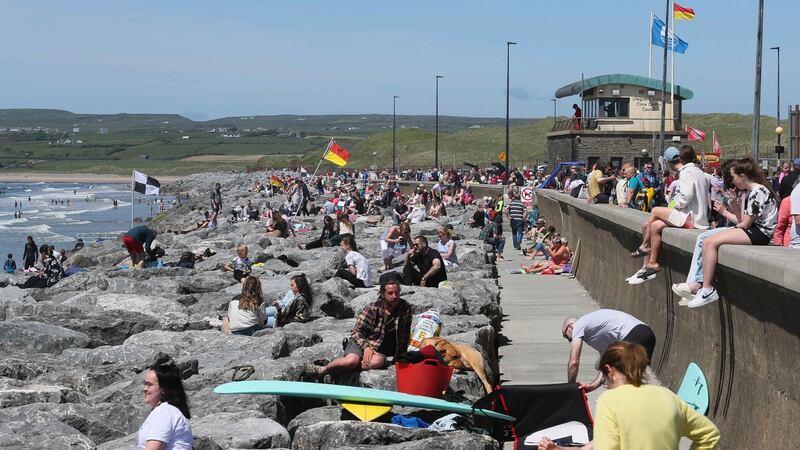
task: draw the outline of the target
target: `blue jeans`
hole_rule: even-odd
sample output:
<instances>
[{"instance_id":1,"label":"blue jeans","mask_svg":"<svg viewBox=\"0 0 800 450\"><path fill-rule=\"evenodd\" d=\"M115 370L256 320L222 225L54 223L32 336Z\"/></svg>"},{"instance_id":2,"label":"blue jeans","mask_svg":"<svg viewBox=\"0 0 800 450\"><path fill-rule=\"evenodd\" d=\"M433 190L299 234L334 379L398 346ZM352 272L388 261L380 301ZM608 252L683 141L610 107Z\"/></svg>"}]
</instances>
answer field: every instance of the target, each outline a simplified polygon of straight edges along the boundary
<instances>
[{"instance_id":1,"label":"blue jeans","mask_svg":"<svg viewBox=\"0 0 800 450\"><path fill-rule=\"evenodd\" d=\"M486 243L491 244L495 248L496 252L502 254L503 252L506 240L504 237L498 238L496 239L492 237L485 240Z\"/></svg>"},{"instance_id":2,"label":"blue jeans","mask_svg":"<svg viewBox=\"0 0 800 450\"><path fill-rule=\"evenodd\" d=\"M550 259L551 256L547 247L544 243L540 242L538 242L533 246L533 250L542 252L546 259Z\"/></svg>"},{"instance_id":3,"label":"blue jeans","mask_svg":"<svg viewBox=\"0 0 800 450\"><path fill-rule=\"evenodd\" d=\"M525 224L524 220L518 220L512 219L511 222L513 247L517 250L521 250L521 245L523 238Z\"/></svg>"},{"instance_id":4,"label":"blue jeans","mask_svg":"<svg viewBox=\"0 0 800 450\"><path fill-rule=\"evenodd\" d=\"M247 328L239 330L232 331L231 334L235 335L248 336L252 336L255 332L265 328L260 325L256 324Z\"/></svg>"},{"instance_id":5,"label":"blue jeans","mask_svg":"<svg viewBox=\"0 0 800 450\"><path fill-rule=\"evenodd\" d=\"M277 319L278 309L273 306L265 306L265 312L266 320L265 322L266 328L277 328ZM279 302L278 300L281 309L286 308L294 299L294 294L290 289Z\"/></svg>"},{"instance_id":6,"label":"blue jeans","mask_svg":"<svg viewBox=\"0 0 800 450\"><path fill-rule=\"evenodd\" d=\"M693 251L692 261L688 272L686 282L689 283L695 282L701 284L703 283L702 258L702 244L705 239L718 233L728 230L729 228L721 227L723 228L718 228L710 229L702 233L697 237L695 247Z\"/></svg>"}]
</instances>

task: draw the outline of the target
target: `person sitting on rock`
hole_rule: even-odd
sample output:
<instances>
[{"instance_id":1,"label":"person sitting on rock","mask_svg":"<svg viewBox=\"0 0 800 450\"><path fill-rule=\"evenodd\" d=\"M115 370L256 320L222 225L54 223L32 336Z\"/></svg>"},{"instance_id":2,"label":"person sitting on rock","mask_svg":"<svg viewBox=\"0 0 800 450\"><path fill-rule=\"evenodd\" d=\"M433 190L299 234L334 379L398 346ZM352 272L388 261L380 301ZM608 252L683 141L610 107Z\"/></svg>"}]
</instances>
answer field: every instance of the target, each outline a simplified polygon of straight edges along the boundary
<instances>
[{"instance_id":1,"label":"person sitting on rock","mask_svg":"<svg viewBox=\"0 0 800 450\"><path fill-rule=\"evenodd\" d=\"M496 260L501 261L506 261L502 256L505 244L505 237L503 237L502 220L502 214L492 211L490 212L490 222L487 223L481 232L479 237L486 243L492 245L494 251L496 256Z\"/></svg>"},{"instance_id":2,"label":"person sitting on rock","mask_svg":"<svg viewBox=\"0 0 800 450\"><path fill-rule=\"evenodd\" d=\"M233 300L229 303L228 310L228 321L231 333L237 335L250 336L255 332L264 328L266 320L262 306L263 296L260 282L257 277L246 277L243 282L241 296L239 300Z\"/></svg>"},{"instance_id":3,"label":"person sitting on rock","mask_svg":"<svg viewBox=\"0 0 800 450\"><path fill-rule=\"evenodd\" d=\"M411 251L407 252L405 265L403 269L403 280L409 285L438 288L440 282L447 280L447 276L444 261L438 250L428 247L428 242L426 237L420 235L415 237Z\"/></svg>"},{"instance_id":4,"label":"person sitting on rock","mask_svg":"<svg viewBox=\"0 0 800 450\"><path fill-rule=\"evenodd\" d=\"M153 256L153 250L151 246L157 235L156 231L144 225L139 225L131 229L122 236L123 243L129 254L131 259L131 268L136 269L143 269L145 265L146 256L149 255Z\"/></svg>"},{"instance_id":5,"label":"person sitting on rock","mask_svg":"<svg viewBox=\"0 0 800 450\"><path fill-rule=\"evenodd\" d=\"M15 262L13 258L13 254L9 253L7 256L7 259L4 265L3 269L5 273L10 274L15 272L17 268L16 262Z\"/></svg>"},{"instance_id":6,"label":"person sitting on rock","mask_svg":"<svg viewBox=\"0 0 800 450\"><path fill-rule=\"evenodd\" d=\"M191 416L181 375L181 371L170 357L165 361L155 361L144 374L143 387L143 402L152 409L138 431L138 448L149 450L187 450L192 448L194 439L190 421Z\"/></svg>"},{"instance_id":7,"label":"person sitting on rock","mask_svg":"<svg viewBox=\"0 0 800 450\"><path fill-rule=\"evenodd\" d=\"M411 240L410 235L410 227L406 221L398 225L391 225L388 230L382 234L380 238L381 254L383 261L382 271L391 270L393 263L393 258L402 255L406 250Z\"/></svg>"},{"instance_id":8,"label":"person sitting on rock","mask_svg":"<svg viewBox=\"0 0 800 450\"><path fill-rule=\"evenodd\" d=\"M343 356L335 359L323 367L313 366L312 373L319 376L344 372L361 369L362 370L380 369L386 366L388 357L395 357L401 353L406 352L410 334L412 316L411 307L408 302L400 297L401 285L395 280L383 283L380 287L378 300L364 307L359 314L350 337L346 342Z\"/></svg>"},{"instance_id":9,"label":"person sitting on rock","mask_svg":"<svg viewBox=\"0 0 800 450\"><path fill-rule=\"evenodd\" d=\"M484 206L482 202L477 202L477 207L475 212L468 222L471 228L478 228L482 229L485 225L485 213Z\"/></svg>"},{"instance_id":10,"label":"person sitting on rock","mask_svg":"<svg viewBox=\"0 0 800 450\"><path fill-rule=\"evenodd\" d=\"M30 277L23 283L15 285L23 289L36 288L44 288L49 287L57 283L64 275L62 267L58 260L53 253L53 247L44 243L39 250L41 257L42 270Z\"/></svg>"},{"instance_id":11,"label":"person sitting on rock","mask_svg":"<svg viewBox=\"0 0 800 450\"><path fill-rule=\"evenodd\" d=\"M323 225L321 234L319 238L311 241L306 244L298 244L298 248L306 250L333 246L330 239L336 234L335 225L332 217L326 214L323 218Z\"/></svg>"},{"instance_id":12,"label":"person sitting on rock","mask_svg":"<svg viewBox=\"0 0 800 450\"><path fill-rule=\"evenodd\" d=\"M284 219L282 213L278 210L273 211L272 224L266 227L266 235L273 237L285 238L289 237L289 227L288 222Z\"/></svg>"},{"instance_id":13,"label":"person sitting on rock","mask_svg":"<svg viewBox=\"0 0 800 450\"><path fill-rule=\"evenodd\" d=\"M313 292L305 275L301 274L292 277L290 281L290 289L282 299L275 301L265 309L266 319L266 326L269 328L274 328L278 326L284 326L289 323L294 322L304 323L310 320L310 310L313 303Z\"/></svg>"},{"instance_id":14,"label":"person sitting on rock","mask_svg":"<svg viewBox=\"0 0 800 450\"><path fill-rule=\"evenodd\" d=\"M237 257L236 257L224 266L224 271L233 272L234 279L239 282L241 282L250 275L251 271L252 263L248 256L248 247L243 243L239 243L236 248L237 252Z\"/></svg>"},{"instance_id":15,"label":"person sitting on rock","mask_svg":"<svg viewBox=\"0 0 800 450\"><path fill-rule=\"evenodd\" d=\"M366 288L372 286L371 275L371 269L369 263L363 255L357 251L357 246L353 237L349 236L345 236L341 241L340 246L345 255L345 261L347 265L347 269L340 269L336 272L336 276L345 279L354 287Z\"/></svg>"},{"instance_id":16,"label":"person sitting on rock","mask_svg":"<svg viewBox=\"0 0 800 450\"><path fill-rule=\"evenodd\" d=\"M452 237L452 229L445 227L441 227L438 231L438 235L440 239L437 245L437 249L441 255L446 269L457 268L458 266L458 259L456 249L456 244Z\"/></svg>"}]
</instances>

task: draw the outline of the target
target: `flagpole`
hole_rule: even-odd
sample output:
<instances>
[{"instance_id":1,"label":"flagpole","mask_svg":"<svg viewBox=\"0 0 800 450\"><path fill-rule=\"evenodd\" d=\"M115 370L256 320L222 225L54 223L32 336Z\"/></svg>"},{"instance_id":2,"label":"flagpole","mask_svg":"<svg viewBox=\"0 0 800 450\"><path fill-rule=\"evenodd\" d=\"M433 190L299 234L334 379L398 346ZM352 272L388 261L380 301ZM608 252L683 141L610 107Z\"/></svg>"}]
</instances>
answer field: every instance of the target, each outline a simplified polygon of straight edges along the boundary
<instances>
[{"instance_id":1,"label":"flagpole","mask_svg":"<svg viewBox=\"0 0 800 450\"><path fill-rule=\"evenodd\" d=\"M675 105L674 101L675 89L675 49L677 38L675 30L675 26L676 22L674 12L674 3L673 1L672 14L672 19L673 23L672 28L672 53L671 82L671 100L672 118L673 128L674 130L675 116Z\"/></svg>"},{"instance_id":2,"label":"flagpole","mask_svg":"<svg viewBox=\"0 0 800 450\"><path fill-rule=\"evenodd\" d=\"M312 177L317 175L316 174L321 164L331 145L334 141L333 137L329 142L320 160L312 176Z\"/></svg>"},{"instance_id":3,"label":"flagpole","mask_svg":"<svg viewBox=\"0 0 800 450\"><path fill-rule=\"evenodd\" d=\"M666 92L667 70L668 49L667 46L670 22L670 0L666 0L665 22L666 21L664 28L665 29L664 38L663 60L662 69L661 98L660 125L660 148L662 155L665 147L665 124Z\"/></svg>"},{"instance_id":4,"label":"flagpole","mask_svg":"<svg viewBox=\"0 0 800 450\"><path fill-rule=\"evenodd\" d=\"M131 228L133 228L134 218L134 197L135 169L132 173L131 190Z\"/></svg>"},{"instance_id":5,"label":"flagpole","mask_svg":"<svg viewBox=\"0 0 800 450\"><path fill-rule=\"evenodd\" d=\"M649 52L648 65L648 78L652 78L652 40L653 18L654 14L651 9L650 15L650 19L648 31L648 48Z\"/></svg>"}]
</instances>

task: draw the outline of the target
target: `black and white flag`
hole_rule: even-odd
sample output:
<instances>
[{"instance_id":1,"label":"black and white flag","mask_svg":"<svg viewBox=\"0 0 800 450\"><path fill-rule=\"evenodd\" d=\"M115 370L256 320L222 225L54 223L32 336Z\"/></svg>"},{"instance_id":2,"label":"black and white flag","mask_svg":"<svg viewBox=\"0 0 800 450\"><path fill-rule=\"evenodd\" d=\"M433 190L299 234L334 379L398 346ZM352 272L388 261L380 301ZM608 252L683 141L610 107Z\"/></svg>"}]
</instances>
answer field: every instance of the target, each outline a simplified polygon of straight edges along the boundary
<instances>
[{"instance_id":1,"label":"black and white flag","mask_svg":"<svg viewBox=\"0 0 800 450\"><path fill-rule=\"evenodd\" d=\"M159 195L160 189L160 185L159 181L152 177L150 177L143 173L133 170L133 191L146 195Z\"/></svg>"}]
</instances>

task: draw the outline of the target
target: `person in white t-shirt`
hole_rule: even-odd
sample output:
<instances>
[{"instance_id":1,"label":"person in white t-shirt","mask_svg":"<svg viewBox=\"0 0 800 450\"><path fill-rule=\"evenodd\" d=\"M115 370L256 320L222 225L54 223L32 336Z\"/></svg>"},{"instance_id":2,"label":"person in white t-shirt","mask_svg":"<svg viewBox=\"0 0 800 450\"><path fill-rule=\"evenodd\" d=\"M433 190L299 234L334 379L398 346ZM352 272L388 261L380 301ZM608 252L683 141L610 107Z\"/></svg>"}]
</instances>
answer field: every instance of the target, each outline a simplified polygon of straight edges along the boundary
<instances>
[{"instance_id":1,"label":"person in white t-shirt","mask_svg":"<svg viewBox=\"0 0 800 450\"><path fill-rule=\"evenodd\" d=\"M656 338L649 326L633 316L624 312L610 309L600 309L579 318L569 317L562 323L562 335L571 345L567 371L569 383L575 383L578 376L582 346L584 342L603 355L608 346L616 342L625 341L640 344L647 350L648 358L652 359ZM594 380L587 384L580 383L587 393L598 388L603 382L603 374L599 371Z\"/></svg>"},{"instance_id":2,"label":"person in white t-shirt","mask_svg":"<svg viewBox=\"0 0 800 450\"><path fill-rule=\"evenodd\" d=\"M145 372L144 379L143 399L145 404L153 408L149 415L139 429L138 434L138 449L143 450L191 450L193 446L193 433L189 422L190 414L185 392L179 370L173 361L169 360L165 363L153 365Z\"/></svg>"},{"instance_id":3,"label":"person in white t-shirt","mask_svg":"<svg viewBox=\"0 0 800 450\"><path fill-rule=\"evenodd\" d=\"M637 285L656 278L656 274L661 270L658 258L661 249L662 233L665 228L672 227L703 230L708 228L708 213L710 185L709 180L701 169L694 164L696 157L694 149L688 145L683 145L680 150L674 147L667 148L664 153L664 160L679 172L679 186L672 200L674 208L662 207L654 207L647 221L643 225L643 237L642 244L630 255L634 257L646 257L642 268L626 280L630 285Z\"/></svg>"},{"instance_id":4,"label":"person in white t-shirt","mask_svg":"<svg viewBox=\"0 0 800 450\"><path fill-rule=\"evenodd\" d=\"M357 248L355 241L351 236L344 236L340 244L342 251L346 253L345 258L347 269L339 269L335 275L350 282L353 287L367 288L372 286L371 275L371 269L369 263L363 255L356 250Z\"/></svg>"},{"instance_id":5,"label":"person in white t-shirt","mask_svg":"<svg viewBox=\"0 0 800 450\"><path fill-rule=\"evenodd\" d=\"M790 195L790 222L791 230L789 247L795 249L800 249L800 183L796 183Z\"/></svg>"}]
</instances>

